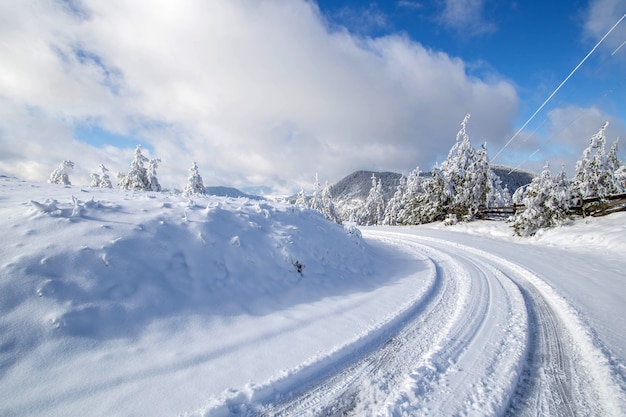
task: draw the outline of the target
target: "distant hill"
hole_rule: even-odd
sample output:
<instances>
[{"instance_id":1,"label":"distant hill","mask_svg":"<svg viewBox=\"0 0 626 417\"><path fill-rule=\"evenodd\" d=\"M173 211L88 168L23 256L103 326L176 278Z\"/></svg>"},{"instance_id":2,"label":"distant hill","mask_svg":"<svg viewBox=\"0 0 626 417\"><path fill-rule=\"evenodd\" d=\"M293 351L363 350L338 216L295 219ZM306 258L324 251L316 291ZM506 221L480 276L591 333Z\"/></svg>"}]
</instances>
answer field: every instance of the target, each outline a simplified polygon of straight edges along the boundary
<instances>
[{"instance_id":1,"label":"distant hill","mask_svg":"<svg viewBox=\"0 0 626 417\"><path fill-rule=\"evenodd\" d=\"M511 194L511 195L520 187L529 184L533 178L537 176L536 174L531 172L517 169L500 165L493 165L492 170L498 175L502 182L502 187L506 186Z\"/></svg>"},{"instance_id":2,"label":"distant hill","mask_svg":"<svg viewBox=\"0 0 626 417\"><path fill-rule=\"evenodd\" d=\"M366 199L371 187L371 179L373 173L377 178L381 180L384 195L386 200L392 197L402 175L398 173L388 172L377 172L360 170L352 173L330 187L331 194L334 198L341 197L361 198Z\"/></svg>"},{"instance_id":3,"label":"distant hill","mask_svg":"<svg viewBox=\"0 0 626 417\"><path fill-rule=\"evenodd\" d=\"M366 199L371 187L371 180L372 174L381 179L383 192L386 202L392 197L396 190L401 174L390 172L384 172L366 171L360 170L352 173L342 179L330 187L331 194L337 211L342 220L349 220L351 213L356 209L361 206ZM512 195L518 188L531 182L535 175L531 172L512 169L512 168L499 165L494 165L492 168L502 181L502 185L507 187ZM428 172L421 174L428 177Z\"/></svg>"},{"instance_id":4,"label":"distant hill","mask_svg":"<svg viewBox=\"0 0 626 417\"><path fill-rule=\"evenodd\" d=\"M232 187L218 186L207 186L205 188L206 194L216 196L239 198L239 197L252 199L257 200L264 200L264 198L260 196L248 194L241 191L237 189Z\"/></svg>"},{"instance_id":5,"label":"distant hill","mask_svg":"<svg viewBox=\"0 0 626 417\"><path fill-rule=\"evenodd\" d=\"M341 219L345 221L350 219L350 215L365 201L371 188L371 178L373 173L381 181L384 198L387 202L394 194L402 174L390 172L377 172L360 170L348 175L338 182L330 187L330 190L336 210Z\"/></svg>"}]
</instances>

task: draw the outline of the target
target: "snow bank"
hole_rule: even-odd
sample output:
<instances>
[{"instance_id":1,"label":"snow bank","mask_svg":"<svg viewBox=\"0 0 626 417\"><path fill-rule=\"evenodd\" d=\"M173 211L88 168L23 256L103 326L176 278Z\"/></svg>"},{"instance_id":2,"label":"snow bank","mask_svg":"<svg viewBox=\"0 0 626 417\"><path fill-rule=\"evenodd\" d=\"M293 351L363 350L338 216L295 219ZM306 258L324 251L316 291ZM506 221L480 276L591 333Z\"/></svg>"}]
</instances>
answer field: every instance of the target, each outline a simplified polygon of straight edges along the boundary
<instances>
[{"instance_id":1,"label":"snow bank","mask_svg":"<svg viewBox=\"0 0 626 417\"><path fill-rule=\"evenodd\" d=\"M436 223L420 226L424 228L454 231L511 241L524 244L552 246L585 252L592 252L603 251L621 255L626 253L626 212L621 212L602 217L576 217L560 227L541 229L533 237L516 237L510 223L495 221L480 221L460 223L450 226L446 226L441 223Z\"/></svg>"},{"instance_id":2,"label":"snow bank","mask_svg":"<svg viewBox=\"0 0 626 417\"><path fill-rule=\"evenodd\" d=\"M326 221L317 213L287 205L273 205L251 200L210 197L187 200L177 195L141 193L42 186L18 183L23 192L14 189L11 196L4 196L1 208L5 245L2 255L2 273L7 278L1 283L2 313L28 308L31 324L43 330L50 327L71 335L104 338L129 336L157 317L192 311L206 314L251 312L262 315L269 304L272 309L299 301L298 281L319 284L323 281L334 281L370 274L371 267L362 241L356 235L347 233L339 226ZM32 195L33 187L38 188L40 198L20 197L20 194Z\"/></svg>"}]
</instances>

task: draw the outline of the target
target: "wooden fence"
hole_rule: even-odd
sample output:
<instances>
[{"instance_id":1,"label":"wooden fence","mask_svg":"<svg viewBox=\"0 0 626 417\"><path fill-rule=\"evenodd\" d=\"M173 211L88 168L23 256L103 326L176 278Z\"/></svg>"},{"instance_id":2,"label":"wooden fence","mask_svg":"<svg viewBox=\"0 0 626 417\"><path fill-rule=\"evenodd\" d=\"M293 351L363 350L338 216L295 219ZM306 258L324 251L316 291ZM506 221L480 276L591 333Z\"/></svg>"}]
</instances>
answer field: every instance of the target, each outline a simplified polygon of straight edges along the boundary
<instances>
[{"instance_id":1,"label":"wooden fence","mask_svg":"<svg viewBox=\"0 0 626 417\"><path fill-rule=\"evenodd\" d=\"M626 211L626 193L608 196L603 198L597 197L579 200L575 206L570 207L570 214L574 215L598 217L621 211ZM480 208L477 214L478 219L495 220L505 220L519 211L523 211L526 207L522 204L516 204L512 206L496 208Z\"/></svg>"}]
</instances>

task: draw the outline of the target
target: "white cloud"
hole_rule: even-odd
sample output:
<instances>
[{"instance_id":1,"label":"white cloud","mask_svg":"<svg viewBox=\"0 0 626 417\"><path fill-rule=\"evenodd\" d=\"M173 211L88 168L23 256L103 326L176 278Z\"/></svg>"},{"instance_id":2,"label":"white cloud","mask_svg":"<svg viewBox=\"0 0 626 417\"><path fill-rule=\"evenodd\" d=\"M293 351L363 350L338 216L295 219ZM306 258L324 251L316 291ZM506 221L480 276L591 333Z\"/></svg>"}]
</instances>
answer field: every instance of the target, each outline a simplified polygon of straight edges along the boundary
<instances>
[{"instance_id":1,"label":"white cloud","mask_svg":"<svg viewBox=\"0 0 626 417\"><path fill-rule=\"evenodd\" d=\"M417 1L403 0L399 0L396 4L400 7L405 7L403 8L418 10L423 8L424 7L422 3Z\"/></svg>"},{"instance_id":2,"label":"white cloud","mask_svg":"<svg viewBox=\"0 0 626 417\"><path fill-rule=\"evenodd\" d=\"M573 175L576 163L580 158L584 149L588 146L591 136L596 133L605 122L609 120L609 126L606 132L609 146L617 139L626 137L626 125L622 119L616 116L605 112L597 107L582 107L571 105L550 110L543 121L538 120L533 129L521 133L506 149L497 162L506 163L516 167L521 162L521 168L539 173L548 161L554 174L564 166L565 170L569 175ZM626 154L623 148L618 146L618 156L623 160Z\"/></svg>"},{"instance_id":3,"label":"white cloud","mask_svg":"<svg viewBox=\"0 0 626 417\"><path fill-rule=\"evenodd\" d=\"M440 22L446 26L465 35L475 35L494 32L497 28L495 24L489 21L485 16L485 0L444 0L443 9L439 18Z\"/></svg>"},{"instance_id":4,"label":"white cloud","mask_svg":"<svg viewBox=\"0 0 626 417\"><path fill-rule=\"evenodd\" d=\"M585 34L594 42L599 41L618 21L626 12L626 5L623 0L591 0L588 11L585 17L584 28ZM623 20L604 41L603 47L610 53L618 48L626 39L626 20ZM626 62L626 49L623 47L614 55L623 62Z\"/></svg>"},{"instance_id":5,"label":"white cloud","mask_svg":"<svg viewBox=\"0 0 626 417\"><path fill-rule=\"evenodd\" d=\"M0 171L42 181L62 158L76 162L75 183L89 183L88 173L102 161L114 171L127 169L133 149L96 148L72 138L76 124L91 123L118 134L133 135L163 160L159 168L160 180L165 187L183 187L191 161L197 161L206 184L240 185L273 185L277 191L289 191L311 183L316 172L332 182L356 169L379 169L407 171L419 165L426 170L446 156L465 113L473 113L468 132L477 145L484 140L495 150L510 134L518 98L511 83L468 77L466 63L397 35L372 39L352 35L345 31L329 31L315 6L306 1L284 0L250 2L242 0L216 1L187 0L182 2L159 1L89 0L74 4L73 13L60 2L39 0L0 6L0 61L4 63L0 78Z\"/></svg>"}]
</instances>

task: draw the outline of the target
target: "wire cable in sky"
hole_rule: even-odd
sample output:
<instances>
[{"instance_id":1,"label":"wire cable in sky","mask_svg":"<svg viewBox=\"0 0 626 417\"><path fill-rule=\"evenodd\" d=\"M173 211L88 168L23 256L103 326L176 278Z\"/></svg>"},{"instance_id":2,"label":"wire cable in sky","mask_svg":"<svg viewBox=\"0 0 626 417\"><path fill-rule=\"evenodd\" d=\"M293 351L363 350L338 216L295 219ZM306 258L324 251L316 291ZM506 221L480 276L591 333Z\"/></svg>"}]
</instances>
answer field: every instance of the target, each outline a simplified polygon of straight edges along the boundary
<instances>
[{"instance_id":1,"label":"wire cable in sky","mask_svg":"<svg viewBox=\"0 0 626 417\"><path fill-rule=\"evenodd\" d=\"M616 55L614 54L618 52L617 51L623 47L626 43L626 41L624 41L621 45L616 48L612 53L611 56Z\"/></svg>"},{"instance_id":2,"label":"wire cable in sky","mask_svg":"<svg viewBox=\"0 0 626 417\"><path fill-rule=\"evenodd\" d=\"M523 130L545 106L561 88L583 64L599 46L612 31L626 18L626 14L624 14L609 30L597 43L591 50L570 73L552 93L534 113L524 124L509 140L492 159L492 163L504 150Z\"/></svg>"},{"instance_id":3,"label":"wire cable in sky","mask_svg":"<svg viewBox=\"0 0 626 417\"><path fill-rule=\"evenodd\" d=\"M508 175L517 170L529 159L541 150L539 148L536 150L524 160L519 164L515 167L510 170L507 174Z\"/></svg>"}]
</instances>

